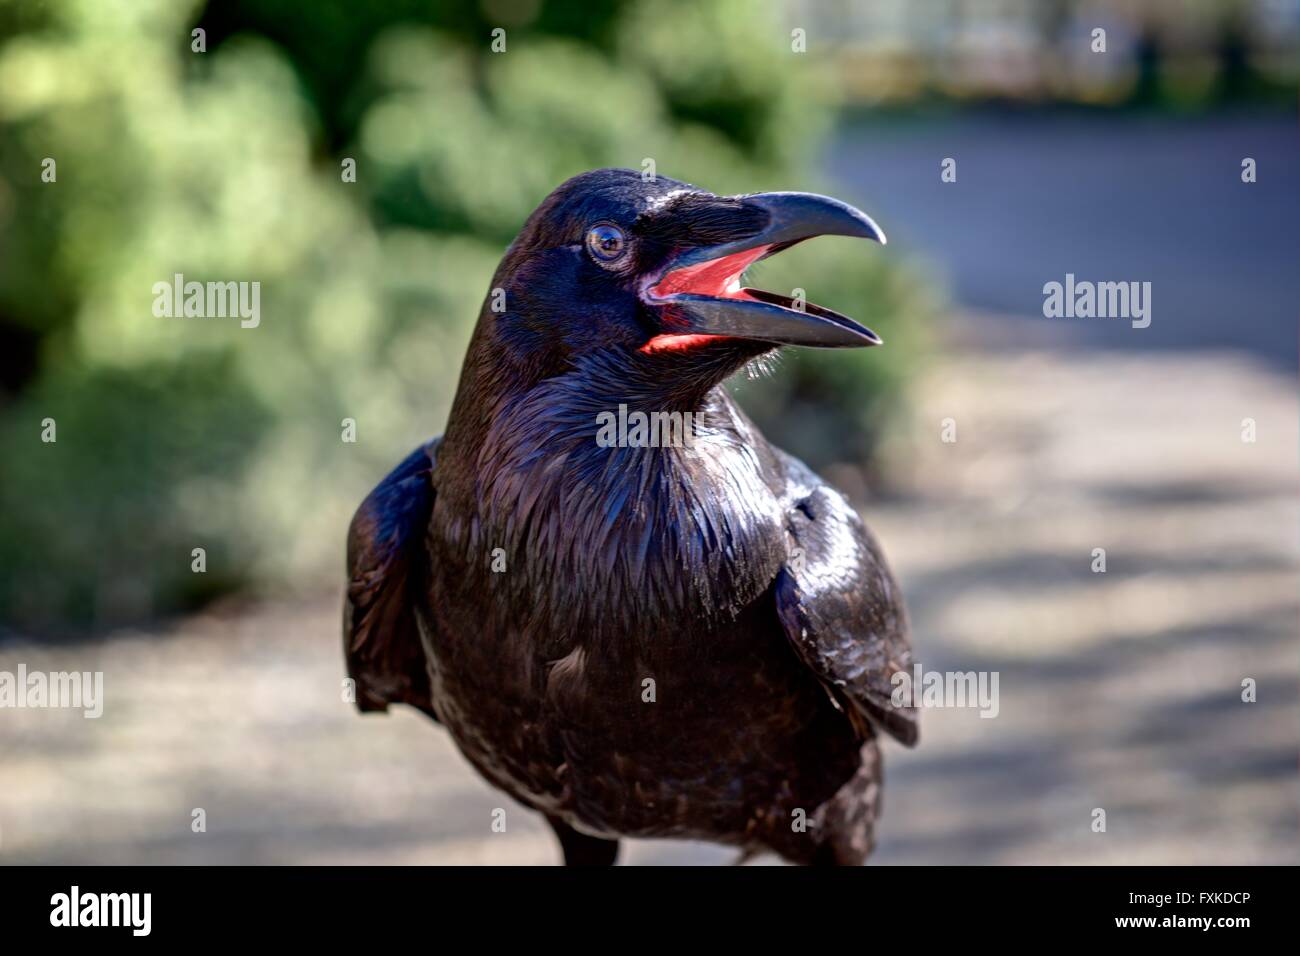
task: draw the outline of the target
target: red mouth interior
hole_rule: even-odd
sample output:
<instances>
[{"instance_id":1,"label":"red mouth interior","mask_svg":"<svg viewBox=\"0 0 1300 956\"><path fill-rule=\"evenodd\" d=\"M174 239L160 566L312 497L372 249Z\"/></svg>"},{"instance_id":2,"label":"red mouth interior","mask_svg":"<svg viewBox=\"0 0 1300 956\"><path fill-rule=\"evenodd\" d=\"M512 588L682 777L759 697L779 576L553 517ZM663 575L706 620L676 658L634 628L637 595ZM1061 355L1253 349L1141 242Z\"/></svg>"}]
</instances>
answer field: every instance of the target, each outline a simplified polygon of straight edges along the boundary
<instances>
[{"instance_id":1,"label":"red mouth interior","mask_svg":"<svg viewBox=\"0 0 1300 956\"><path fill-rule=\"evenodd\" d=\"M682 294L702 295L716 298L753 299L739 285L739 278L747 268L769 250L768 244L670 271L649 290L656 298L665 299ZM679 351L725 337L714 335L692 334L662 334L654 337L641 347L642 352Z\"/></svg>"},{"instance_id":2,"label":"red mouth interior","mask_svg":"<svg viewBox=\"0 0 1300 956\"><path fill-rule=\"evenodd\" d=\"M739 289L739 278L748 267L768 251L769 245L760 246L670 271L649 291L658 298L666 298L680 294L704 295L721 298L750 298Z\"/></svg>"}]
</instances>

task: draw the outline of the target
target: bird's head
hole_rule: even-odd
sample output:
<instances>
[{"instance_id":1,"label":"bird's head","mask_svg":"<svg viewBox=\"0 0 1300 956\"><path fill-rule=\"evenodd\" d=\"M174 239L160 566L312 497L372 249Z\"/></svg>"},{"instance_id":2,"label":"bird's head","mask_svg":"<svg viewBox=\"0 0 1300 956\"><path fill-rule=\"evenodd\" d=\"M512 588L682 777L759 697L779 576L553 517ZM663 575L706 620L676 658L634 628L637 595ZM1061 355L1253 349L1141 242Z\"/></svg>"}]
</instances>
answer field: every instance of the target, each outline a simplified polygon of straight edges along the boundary
<instances>
[{"instance_id":1,"label":"bird's head","mask_svg":"<svg viewBox=\"0 0 1300 956\"><path fill-rule=\"evenodd\" d=\"M809 193L781 192L722 197L662 176L649 181L631 170L603 169L576 176L559 186L530 217L500 265L482 315L494 350L504 350L512 363L542 377L608 352L652 367L666 376L694 367L730 369L777 346L860 347L881 344L876 333L844 315L781 294L743 287L740 277L751 264L817 235L855 236L885 242L884 234L867 215L838 200Z\"/></svg>"}]
</instances>

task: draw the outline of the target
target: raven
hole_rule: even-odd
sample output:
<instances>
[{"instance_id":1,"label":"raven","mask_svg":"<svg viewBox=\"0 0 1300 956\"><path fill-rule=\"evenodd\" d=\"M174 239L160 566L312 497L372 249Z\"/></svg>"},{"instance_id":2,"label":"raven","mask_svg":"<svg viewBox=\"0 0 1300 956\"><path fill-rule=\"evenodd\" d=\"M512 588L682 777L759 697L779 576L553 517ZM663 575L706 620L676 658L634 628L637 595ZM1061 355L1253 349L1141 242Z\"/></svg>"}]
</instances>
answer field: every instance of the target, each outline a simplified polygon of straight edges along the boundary
<instances>
[{"instance_id":1,"label":"raven","mask_svg":"<svg viewBox=\"0 0 1300 956\"><path fill-rule=\"evenodd\" d=\"M418 708L445 727L466 758L488 781L547 818L570 865L614 863L620 836L705 839L802 863L861 864L872 848L881 790L880 730L911 746L917 739L916 712L891 702L892 676L912 666L905 609L879 545L844 498L802 463L769 444L720 384L734 372L781 345L851 347L881 344L873 331L829 309L739 284L748 265L818 234L886 239L868 216L836 199L794 191L724 197L666 178L606 168L566 180L534 211L506 253L478 318L444 435L415 450L362 502L349 528L343 643L359 710L375 712L399 702ZM597 442L598 421L618 410L692 416L688 442Z\"/></svg>"}]
</instances>

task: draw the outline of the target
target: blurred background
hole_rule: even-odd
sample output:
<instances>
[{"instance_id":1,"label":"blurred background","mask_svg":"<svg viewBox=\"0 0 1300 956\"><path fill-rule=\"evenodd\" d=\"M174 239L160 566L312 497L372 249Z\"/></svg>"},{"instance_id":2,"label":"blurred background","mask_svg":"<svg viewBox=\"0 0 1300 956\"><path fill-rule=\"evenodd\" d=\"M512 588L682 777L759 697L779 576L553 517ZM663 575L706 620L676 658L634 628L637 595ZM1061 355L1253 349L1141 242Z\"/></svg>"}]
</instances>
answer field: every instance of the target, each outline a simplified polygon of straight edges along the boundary
<instances>
[{"instance_id":1,"label":"blurred background","mask_svg":"<svg viewBox=\"0 0 1300 956\"><path fill-rule=\"evenodd\" d=\"M0 862L554 862L546 827L520 809L504 835L489 830L497 796L459 758L444 734L413 713L360 719L342 699L339 623L345 526L359 499L415 445L442 430L466 342L496 262L528 213L563 178L597 166L643 167L724 193L788 188L829 192L868 210L891 236L886 250L825 238L760 265L756 282L844 310L882 333L886 348L845 353L789 352L771 377L733 384L766 433L852 495L890 554L911 606L918 659L929 669L999 671L1002 712L929 711L918 751L891 749L878 863L1293 862L1298 858L1297 442L1300 0L771 0L626 0L597 4L551 0L0 0L0 670L103 670L107 700L100 720L61 710L0 710ZM154 317L152 285L178 272L188 279L261 282L261 325ZM1079 279L1152 282L1152 322L1042 318L1043 283ZM634 844L631 862L721 862L734 853L685 843ZM1108 809L1108 833L1091 832L1093 808ZM1257 703L1241 702L1242 679L1258 681ZM190 570L194 547L207 550L206 573ZM206 809L207 832L191 831L192 809ZM355 419L357 442L341 442L342 419ZM1093 573L1094 548L1107 549L1107 572ZM57 443L40 440L45 418L57 422Z\"/></svg>"}]
</instances>

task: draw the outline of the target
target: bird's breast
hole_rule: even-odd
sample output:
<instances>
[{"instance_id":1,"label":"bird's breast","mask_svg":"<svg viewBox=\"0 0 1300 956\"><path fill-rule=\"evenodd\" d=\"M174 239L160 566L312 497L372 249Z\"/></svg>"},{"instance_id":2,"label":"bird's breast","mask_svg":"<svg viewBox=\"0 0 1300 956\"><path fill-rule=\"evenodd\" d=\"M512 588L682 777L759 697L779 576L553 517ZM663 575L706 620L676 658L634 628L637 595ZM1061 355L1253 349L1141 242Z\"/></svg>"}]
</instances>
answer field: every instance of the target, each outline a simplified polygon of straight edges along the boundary
<instances>
[{"instance_id":1,"label":"bird's breast","mask_svg":"<svg viewBox=\"0 0 1300 956\"><path fill-rule=\"evenodd\" d=\"M440 599L426 633L436 711L464 754L490 780L537 810L576 817L589 827L630 835L702 835L720 813L733 816L736 829L744 827L744 814L779 799L789 774L846 773L856 751L850 730L813 679L795 665L768 594L761 595L731 620L712 624L648 618L633 631L599 625L577 633L557 626L542 609L474 601L462 589L450 600ZM433 586L456 589L456 583L437 577Z\"/></svg>"}]
</instances>

